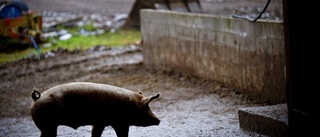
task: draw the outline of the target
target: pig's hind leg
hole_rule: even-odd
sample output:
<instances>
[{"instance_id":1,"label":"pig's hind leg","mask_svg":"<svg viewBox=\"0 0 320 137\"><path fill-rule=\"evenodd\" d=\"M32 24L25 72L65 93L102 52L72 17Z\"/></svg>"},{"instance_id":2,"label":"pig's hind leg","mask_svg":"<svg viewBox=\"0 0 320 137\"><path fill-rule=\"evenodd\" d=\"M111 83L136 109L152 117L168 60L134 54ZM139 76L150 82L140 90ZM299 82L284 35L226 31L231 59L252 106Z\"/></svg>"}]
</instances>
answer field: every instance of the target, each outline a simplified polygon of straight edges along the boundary
<instances>
[{"instance_id":1,"label":"pig's hind leg","mask_svg":"<svg viewBox=\"0 0 320 137\"><path fill-rule=\"evenodd\" d=\"M92 126L91 137L101 137L103 131L105 127L104 125L94 125Z\"/></svg>"}]
</instances>

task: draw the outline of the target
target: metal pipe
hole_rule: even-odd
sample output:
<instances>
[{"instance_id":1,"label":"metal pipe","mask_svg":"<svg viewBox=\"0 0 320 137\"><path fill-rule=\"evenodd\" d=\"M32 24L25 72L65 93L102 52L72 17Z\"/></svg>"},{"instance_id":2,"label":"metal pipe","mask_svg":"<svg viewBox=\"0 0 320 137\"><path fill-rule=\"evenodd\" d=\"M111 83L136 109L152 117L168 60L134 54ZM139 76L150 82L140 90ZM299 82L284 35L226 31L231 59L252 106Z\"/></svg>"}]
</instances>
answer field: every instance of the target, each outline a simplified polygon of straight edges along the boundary
<instances>
[{"instance_id":1,"label":"metal pipe","mask_svg":"<svg viewBox=\"0 0 320 137\"><path fill-rule=\"evenodd\" d=\"M232 17L237 18L245 19L251 22L256 22L261 16L265 11L267 8L271 0L268 0L264 8L257 17L253 19L250 17L246 16L238 15L234 13L231 15Z\"/></svg>"},{"instance_id":2,"label":"metal pipe","mask_svg":"<svg viewBox=\"0 0 320 137\"><path fill-rule=\"evenodd\" d=\"M38 56L41 56L41 54L40 50L37 45L37 44L32 35L30 35L30 38L33 44L33 45L37 51L38 52Z\"/></svg>"}]
</instances>

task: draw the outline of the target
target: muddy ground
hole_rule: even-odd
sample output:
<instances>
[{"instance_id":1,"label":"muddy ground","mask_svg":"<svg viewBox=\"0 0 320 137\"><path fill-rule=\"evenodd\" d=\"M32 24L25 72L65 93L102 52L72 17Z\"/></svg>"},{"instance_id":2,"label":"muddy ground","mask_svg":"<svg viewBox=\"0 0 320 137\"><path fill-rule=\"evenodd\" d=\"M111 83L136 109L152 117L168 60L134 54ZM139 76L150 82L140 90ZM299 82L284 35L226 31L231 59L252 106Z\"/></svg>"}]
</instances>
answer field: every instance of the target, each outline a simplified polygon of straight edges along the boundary
<instances>
[{"instance_id":1,"label":"muddy ground","mask_svg":"<svg viewBox=\"0 0 320 137\"><path fill-rule=\"evenodd\" d=\"M160 93L160 98L152 102L150 106L153 111L161 120L160 125L147 127L130 127L129 136L136 137L173 137L224 136L238 136L242 137L251 136L264 136L244 131L239 127L238 112L238 108L262 105L249 99L245 96L230 88L224 86L214 81L208 81L196 78L186 77L173 71L148 68L143 63L143 46L128 46L112 49L101 47L96 47L84 52L68 52L64 50L59 50L52 52L54 55L47 58L39 58L25 59L17 62L0 65L0 105L1 109L0 116L0 137L37 137L41 134L31 119L29 108L32 101L30 94L33 89L37 89L43 91L53 86L67 82L82 81L95 82L109 84L122 87L133 90L141 90L147 95L151 95L155 93ZM65 126L58 126L58 136L86 137L90 136L91 125L75 129ZM106 127L102 136L117 136L111 127Z\"/></svg>"}]
</instances>

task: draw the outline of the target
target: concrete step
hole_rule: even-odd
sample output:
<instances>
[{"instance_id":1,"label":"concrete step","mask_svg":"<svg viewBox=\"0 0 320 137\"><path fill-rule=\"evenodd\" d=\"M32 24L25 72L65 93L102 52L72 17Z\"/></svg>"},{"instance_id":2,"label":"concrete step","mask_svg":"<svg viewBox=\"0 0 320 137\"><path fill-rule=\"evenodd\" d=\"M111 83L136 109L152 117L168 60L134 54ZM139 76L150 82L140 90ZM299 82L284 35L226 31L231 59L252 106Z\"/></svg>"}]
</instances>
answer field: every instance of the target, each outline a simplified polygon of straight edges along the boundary
<instances>
[{"instance_id":1,"label":"concrete step","mask_svg":"<svg viewBox=\"0 0 320 137\"><path fill-rule=\"evenodd\" d=\"M284 137L288 136L288 115L287 104L276 104L278 105L264 106L255 107L243 108L238 109L240 129L241 128L248 131L249 131L273 137Z\"/></svg>"}]
</instances>

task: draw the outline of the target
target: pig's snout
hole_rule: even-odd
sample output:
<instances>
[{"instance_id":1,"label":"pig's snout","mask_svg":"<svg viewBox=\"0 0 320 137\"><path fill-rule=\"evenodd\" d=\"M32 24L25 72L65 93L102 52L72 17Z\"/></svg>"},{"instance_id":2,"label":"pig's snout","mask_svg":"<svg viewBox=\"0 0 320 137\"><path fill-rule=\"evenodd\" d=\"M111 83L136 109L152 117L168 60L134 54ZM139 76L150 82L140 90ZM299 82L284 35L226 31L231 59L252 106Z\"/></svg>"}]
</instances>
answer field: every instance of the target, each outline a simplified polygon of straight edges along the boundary
<instances>
[{"instance_id":1,"label":"pig's snout","mask_svg":"<svg viewBox=\"0 0 320 137\"><path fill-rule=\"evenodd\" d=\"M159 125L161 120L157 119L157 122L156 120L155 125Z\"/></svg>"},{"instance_id":2,"label":"pig's snout","mask_svg":"<svg viewBox=\"0 0 320 137\"><path fill-rule=\"evenodd\" d=\"M159 119L155 116L154 115L150 121L150 125L159 125L160 123L160 119Z\"/></svg>"},{"instance_id":3,"label":"pig's snout","mask_svg":"<svg viewBox=\"0 0 320 137\"><path fill-rule=\"evenodd\" d=\"M155 125L159 125L160 124L160 120L158 118L154 117L151 119L146 119L142 121L138 122L140 123L136 125L139 126L143 126L143 127Z\"/></svg>"},{"instance_id":4,"label":"pig's snout","mask_svg":"<svg viewBox=\"0 0 320 137\"><path fill-rule=\"evenodd\" d=\"M159 125L161 121L159 118L154 115L154 125Z\"/></svg>"},{"instance_id":5,"label":"pig's snout","mask_svg":"<svg viewBox=\"0 0 320 137\"><path fill-rule=\"evenodd\" d=\"M156 116L150 111L149 110L147 117L146 115L146 119L142 120L144 121L142 124L142 126L159 125L160 123L160 119Z\"/></svg>"}]
</instances>

